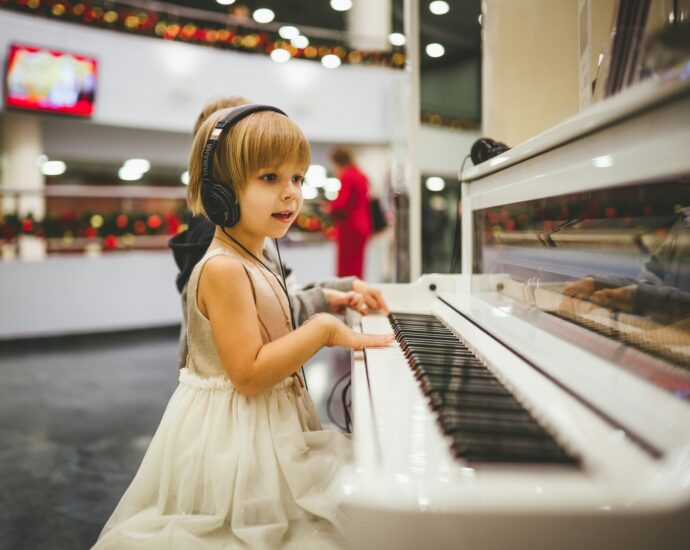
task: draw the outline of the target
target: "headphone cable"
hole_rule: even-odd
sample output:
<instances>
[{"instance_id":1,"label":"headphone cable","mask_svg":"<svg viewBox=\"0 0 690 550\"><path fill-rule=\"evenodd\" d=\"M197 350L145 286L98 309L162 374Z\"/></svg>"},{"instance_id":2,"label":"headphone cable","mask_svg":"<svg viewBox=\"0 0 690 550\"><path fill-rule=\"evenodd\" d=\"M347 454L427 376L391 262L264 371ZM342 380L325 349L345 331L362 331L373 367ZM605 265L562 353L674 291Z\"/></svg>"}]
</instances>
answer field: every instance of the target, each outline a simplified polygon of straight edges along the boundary
<instances>
[{"instance_id":1,"label":"headphone cable","mask_svg":"<svg viewBox=\"0 0 690 550\"><path fill-rule=\"evenodd\" d=\"M278 255L278 261L282 277L282 281L275 272L268 267L264 262L250 251L241 243L227 232L224 226L220 226L223 233L248 254L257 261L276 278L288 301L289 307L291 324L293 331L296 330L296 324L292 307L292 302L287 287L285 276L284 268L281 257L277 239L274 239ZM301 370L305 387L308 391L308 385L304 368L302 365Z\"/></svg>"}]
</instances>

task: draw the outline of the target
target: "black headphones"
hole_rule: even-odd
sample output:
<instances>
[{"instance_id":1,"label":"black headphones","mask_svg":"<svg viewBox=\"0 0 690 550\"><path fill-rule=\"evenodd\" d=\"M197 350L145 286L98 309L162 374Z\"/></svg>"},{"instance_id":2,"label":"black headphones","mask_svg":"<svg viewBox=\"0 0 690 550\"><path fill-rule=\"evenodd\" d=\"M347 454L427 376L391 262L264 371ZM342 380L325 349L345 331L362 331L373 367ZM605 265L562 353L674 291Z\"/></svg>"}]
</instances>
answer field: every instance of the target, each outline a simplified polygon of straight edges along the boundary
<instances>
[{"instance_id":1,"label":"black headphones","mask_svg":"<svg viewBox=\"0 0 690 550\"><path fill-rule=\"evenodd\" d=\"M480 164L510 149L506 144L495 141L489 138L484 137L477 140L472 146L470 156L474 165Z\"/></svg>"},{"instance_id":2,"label":"black headphones","mask_svg":"<svg viewBox=\"0 0 690 550\"><path fill-rule=\"evenodd\" d=\"M253 113L264 111L272 111L287 116L283 111L273 106L257 104L250 104L237 107L215 124L203 151L201 181L201 200L205 211L208 217L213 223L222 227L232 227L240 220L240 211L236 196L231 186L214 180L213 175L213 158L222 133Z\"/></svg>"}]
</instances>

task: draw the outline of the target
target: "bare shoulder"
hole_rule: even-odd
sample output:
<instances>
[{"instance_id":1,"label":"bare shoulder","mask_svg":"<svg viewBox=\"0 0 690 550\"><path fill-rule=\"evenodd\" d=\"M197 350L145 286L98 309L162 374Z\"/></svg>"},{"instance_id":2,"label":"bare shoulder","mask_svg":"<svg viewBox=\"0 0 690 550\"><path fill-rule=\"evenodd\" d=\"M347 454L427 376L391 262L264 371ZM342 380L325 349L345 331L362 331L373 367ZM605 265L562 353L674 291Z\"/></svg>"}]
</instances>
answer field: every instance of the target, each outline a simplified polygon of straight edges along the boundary
<instances>
[{"instance_id":1,"label":"bare shoulder","mask_svg":"<svg viewBox=\"0 0 690 550\"><path fill-rule=\"evenodd\" d=\"M243 301L245 296L252 296L249 278L242 263L237 259L225 254L220 254L207 260L200 277L199 283L198 298L201 311L205 314L208 310L206 306L212 303L225 303ZM213 300L208 299L213 295Z\"/></svg>"}]
</instances>

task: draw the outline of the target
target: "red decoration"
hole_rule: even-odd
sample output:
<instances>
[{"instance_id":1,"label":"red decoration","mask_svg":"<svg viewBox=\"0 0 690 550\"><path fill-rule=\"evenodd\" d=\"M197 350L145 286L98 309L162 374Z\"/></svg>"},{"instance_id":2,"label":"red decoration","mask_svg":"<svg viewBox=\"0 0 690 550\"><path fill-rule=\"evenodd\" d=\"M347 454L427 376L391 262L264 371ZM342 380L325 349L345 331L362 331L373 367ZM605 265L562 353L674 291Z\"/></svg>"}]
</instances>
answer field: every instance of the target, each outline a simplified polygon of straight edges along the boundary
<instances>
[{"instance_id":1,"label":"red decoration","mask_svg":"<svg viewBox=\"0 0 690 550\"><path fill-rule=\"evenodd\" d=\"M117 248L118 241L117 237L111 234L112 235L107 235L103 240L103 247L108 250L113 250Z\"/></svg>"},{"instance_id":2,"label":"red decoration","mask_svg":"<svg viewBox=\"0 0 690 550\"><path fill-rule=\"evenodd\" d=\"M160 216L156 214L153 214L148 217L147 222L148 227L152 229L158 229L162 224L162 220Z\"/></svg>"},{"instance_id":3,"label":"red decoration","mask_svg":"<svg viewBox=\"0 0 690 550\"><path fill-rule=\"evenodd\" d=\"M121 229L126 228L129 222L129 218L124 214L122 214L117 216L116 221L116 226Z\"/></svg>"}]
</instances>

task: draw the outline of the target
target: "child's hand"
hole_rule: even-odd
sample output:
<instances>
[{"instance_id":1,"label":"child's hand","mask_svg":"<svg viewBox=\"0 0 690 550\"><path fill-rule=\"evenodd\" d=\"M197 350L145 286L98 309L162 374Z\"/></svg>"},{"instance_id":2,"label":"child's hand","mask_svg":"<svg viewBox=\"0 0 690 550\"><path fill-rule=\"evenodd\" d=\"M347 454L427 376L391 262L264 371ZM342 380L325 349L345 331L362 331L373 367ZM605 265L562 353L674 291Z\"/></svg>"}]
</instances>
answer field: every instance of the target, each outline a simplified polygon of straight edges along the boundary
<instances>
[{"instance_id":1,"label":"child's hand","mask_svg":"<svg viewBox=\"0 0 690 550\"><path fill-rule=\"evenodd\" d=\"M356 278L353 282L353 290L362 295L365 303L370 310L381 310L386 316L389 312L388 307L383 298L381 291L375 288L364 281Z\"/></svg>"},{"instance_id":2,"label":"child's hand","mask_svg":"<svg viewBox=\"0 0 690 550\"><path fill-rule=\"evenodd\" d=\"M358 312L363 315L367 315L363 296L358 292L353 291L345 292L324 288L323 291L329 306L329 312L335 314L344 315L347 308L350 308Z\"/></svg>"},{"instance_id":3,"label":"child's hand","mask_svg":"<svg viewBox=\"0 0 690 550\"><path fill-rule=\"evenodd\" d=\"M361 350L365 348L387 347L394 338L394 334L390 333L383 335L376 334L358 333L352 330L345 324L333 316L328 316L330 320L326 319L329 332L327 338L326 345L330 347L339 346L355 350Z\"/></svg>"}]
</instances>

